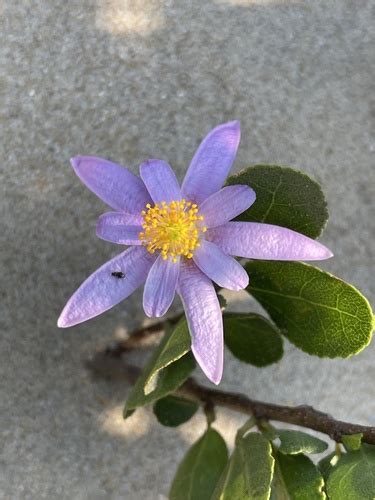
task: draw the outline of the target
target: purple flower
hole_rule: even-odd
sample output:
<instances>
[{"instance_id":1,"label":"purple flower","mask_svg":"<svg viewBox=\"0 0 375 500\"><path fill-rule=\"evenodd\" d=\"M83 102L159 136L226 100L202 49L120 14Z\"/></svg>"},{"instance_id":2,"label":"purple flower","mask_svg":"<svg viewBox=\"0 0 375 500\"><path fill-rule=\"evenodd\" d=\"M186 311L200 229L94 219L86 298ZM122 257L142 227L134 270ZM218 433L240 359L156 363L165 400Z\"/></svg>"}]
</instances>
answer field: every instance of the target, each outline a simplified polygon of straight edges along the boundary
<instances>
[{"instance_id":1,"label":"purple flower","mask_svg":"<svg viewBox=\"0 0 375 500\"><path fill-rule=\"evenodd\" d=\"M202 142L194 156L181 187L169 165L164 161L153 159L140 164L140 179L125 168L103 159L92 157L74 157L71 162L76 173L86 186L116 211L101 215L97 224L97 235L102 239L130 247L98 269L78 289L67 303L58 321L59 327L70 327L94 317L113 307L131 294L145 282L143 305L145 313L151 317L160 317L166 313L177 291L183 303L192 340L192 351L197 361L208 378L217 385L221 380L223 368L223 331L222 316L217 296L212 282L231 290L239 290L248 286L248 275L233 256L255 259L284 260L322 260L331 257L332 253L320 243L289 229L267 224L230 221L252 205L257 197L249 186L237 185L222 188L236 155L240 137L240 122L234 121L219 126L212 130Z\"/></svg>"}]
</instances>

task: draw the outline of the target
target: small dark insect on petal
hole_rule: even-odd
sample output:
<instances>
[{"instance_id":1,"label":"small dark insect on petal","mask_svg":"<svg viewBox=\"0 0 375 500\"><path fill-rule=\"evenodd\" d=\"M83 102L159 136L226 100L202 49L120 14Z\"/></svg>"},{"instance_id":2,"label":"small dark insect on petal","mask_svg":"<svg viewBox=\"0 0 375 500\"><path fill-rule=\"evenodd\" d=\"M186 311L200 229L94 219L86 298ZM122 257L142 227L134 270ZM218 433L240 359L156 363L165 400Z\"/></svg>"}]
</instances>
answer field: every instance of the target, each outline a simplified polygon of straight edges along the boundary
<instances>
[{"instance_id":1,"label":"small dark insect on petal","mask_svg":"<svg viewBox=\"0 0 375 500\"><path fill-rule=\"evenodd\" d=\"M125 278L125 274L123 272L119 271L115 271L111 273L112 276L117 278L120 279Z\"/></svg>"}]
</instances>

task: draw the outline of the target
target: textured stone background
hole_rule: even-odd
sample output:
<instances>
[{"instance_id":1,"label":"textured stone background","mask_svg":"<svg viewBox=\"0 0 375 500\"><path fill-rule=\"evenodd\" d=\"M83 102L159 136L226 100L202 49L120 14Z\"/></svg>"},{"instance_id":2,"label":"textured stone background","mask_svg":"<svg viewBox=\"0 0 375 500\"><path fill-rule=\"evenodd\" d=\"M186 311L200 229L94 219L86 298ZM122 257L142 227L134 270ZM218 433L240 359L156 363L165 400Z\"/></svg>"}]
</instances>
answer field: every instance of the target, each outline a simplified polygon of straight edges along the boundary
<instances>
[{"instance_id":1,"label":"textured stone background","mask_svg":"<svg viewBox=\"0 0 375 500\"><path fill-rule=\"evenodd\" d=\"M324 184L332 215L323 240L337 255L323 266L358 286L372 300L375 294L374 281L371 271L371 237L374 233L375 81L375 6L372 0L273 1L249 0L133 0L85 1L5 0L0 9L4 33L1 46L2 130L0 174L1 328L1 438L0 497L7 499L164 499L178 460L204 427L201 416L177 430L160 429L149 411L141 410L125 424L120 412L128 387L91 380L81 363L94 349L144 321L138 294L100 318L70 330L57 330L56 319L67 299L88 274L119 250L95 238L95 219L105 208L76 178L67 161L74 154L98 154L129 166L135 171L140 161L151 156L166 159L177 169L180 179L200 139L216 124L235 118L241 119L243 136L235 170L254 162L272 162L300 167ZM223 388L237 388L254 397L282 403L311 403L342 418L375 425L374 384L374 344L354 359L329 361L308 357L289 345L286 356L276 367L260 370L237 364L227 352ZM230 442L240 417L222 412L218 422Z\"/></svg>"}]
</instances>

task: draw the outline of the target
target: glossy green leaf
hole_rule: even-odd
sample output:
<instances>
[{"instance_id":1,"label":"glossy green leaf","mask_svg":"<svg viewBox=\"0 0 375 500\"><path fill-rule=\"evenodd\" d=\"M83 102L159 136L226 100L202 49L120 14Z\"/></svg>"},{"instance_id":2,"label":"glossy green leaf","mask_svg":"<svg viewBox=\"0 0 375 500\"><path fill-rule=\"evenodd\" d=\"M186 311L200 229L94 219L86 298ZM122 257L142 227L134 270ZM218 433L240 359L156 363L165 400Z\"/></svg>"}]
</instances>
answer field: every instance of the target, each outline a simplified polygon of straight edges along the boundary
<instances>
[{"instance_id":1,"label":"glossy green leaf","mask_svg":"<svg viewBox=\"0 0 375 500\"><path fill-rule=\"evenodd\" d=\"M274 477L272 487L271 500L321 500L327 498L323 491L324 481L319 471L310 459L302 454L296 455L285 455L276 452L275 455L276 460Z\"/></svg>"},{"instance_id":2,"label":"glossy green leaf","mask_svg":"<svg viewBox=\"0 0 375 500\"><path fill-rule=\"evenodd\" d=\"M368 445L364 444L358 451L349 452L341 456L336 466L332 468L327 481L327 493L330 500L373 500L375 497L375 446Z\"/></svg>"},{"instance_id":3,"label":"glossy green leaf","mask_svg":"<svg viewBox=\"0 0 375 500\"><path fill-rule=\"evenodd\" d=\"M174 427L178 426L186 422L197 412L199 405L192 401L174 396L166 396L166 397L158 400L154 405L153 410L159 422L160 423L165 426Z\"/></svg>"},{"instance_id":4,"label":"glossy green leaf","mask_svg":"<svg viewBox=\"0 0 375 500\"><path fill-rule=\"evenodd\" d=\"M274 461L271 446L268 440L258 433L249 433L243 438L237 439L236 446L227 466L224 471L211 500L268 500L270 496L270 491L274 466Z\"/></svg>"},{"instance_id":5,"label":"glossy green leaf","mask_svg":"<svg viewBox=\"0 0 375 500\"><path fill-rule=\"evenodd\" d=\"M195 362L191 352L185 354L175 361L169 364L161 370L159 361L165 350L166 345L170 342L169 334L165 335L160 344L156 349L131 390L125 405L124 412L124 416L132 409L152 403L176 390L189 376L195 367ZM157 371L158 376L154 378L154 387L145 395L145 388L146 384L150 379L150 374L155 373L155 366L159 366Z\"/></svg>"},{"instance_id":6,"label":"glossy green leaf","mask_svg":"<svg viewBox=\"0 0 375 500\"><path fill-rule=\"evenodd\" d=\"M224 326L225 342L232 354L242 361L260 367L266 366L280 360L283 354L283 345L282 338L276 328L265 318L256 314L234 313L228 313L224 315Z\"/></svg>"},{"instance_id":7,"label":"glossy green leaf","mask_svg":"<svg viewBox=\"0 0 375 500\"><path fill-rule=\"evenodd\" d=\"M345 447L348 451L355 451L360 449L363 435L362 433L357 433L355 434L347 435L343 435L342 438L342 442Z\"/></svg>"},{"instance_id":8,"label":"glossy green leaf","mask_svg":"<svg viewBox=\"0 0 375 500\"><path fill-rule=\"evenodd\" d=\"M300 431L288 430L278 430L278 436L281 442L279 447L279 451L284 454L290 454L292 455L302 453L322 453L327 449L328 445L327 443L313 436L306 433Z\"/></svg>"},{"instance_id":9,"label":"glossy green leaf","mask_svg":"<svg viewBox=\"0 0 375 500\"><path fill-rule=\"evenodd\" d=\"M337 278L312 266L298 262L286 262L264 261L251 261L246 264L246 269L250 277L250 283L247 289L262 305L269 313L272 319L290 341L307 353L325 357L348 357L359 352L370 342L373 325L373 318L370 306L365 297L352 286Z\"/></svg>"},{"instance_id":10,"label":"glossy green leaf","mask_svg":"<svg viewBox=\"0 0 375 500\"><path fill-rule=\"evenodd\" d=\"M151 370L149 370L144 386L145 394L152 391L159 373L159 371L163 369L180 358L185 354L190 351L191 345L191 341L186 319L182 318L171 333L166 333L162 348L159 352L157 357L154 362Z\"/></svg>"},{"instance_id":11,"label":"glossy green leaf","mask_svg":"<svg viewBox=\"0 0 375 500\"><path fill-rule=\"evenodd\" d=\"M246 169L238 174L229 177L227 184L247 184L256 191L256 201L249 209L239 216L237 220L269 223L289 228L316 239L320 235L326 224L328 217L327 205L322 191L318 183L314 181L306 174L290 168L271 165L256 165Z\"/></svg>"},{"instance_id":12,"label":"glossy green leaf","mask_svg":"<svg viewBox=\"0 0 375 500\"><path fill-rule=\"evenodd\" d=\"M222 473L228 461L228 454L227 447L224 440L216 430L209 428L201 438L190 448L179 467L172 483L169 498L172 500L209 500Z\"/></svg>"}]
</instances>

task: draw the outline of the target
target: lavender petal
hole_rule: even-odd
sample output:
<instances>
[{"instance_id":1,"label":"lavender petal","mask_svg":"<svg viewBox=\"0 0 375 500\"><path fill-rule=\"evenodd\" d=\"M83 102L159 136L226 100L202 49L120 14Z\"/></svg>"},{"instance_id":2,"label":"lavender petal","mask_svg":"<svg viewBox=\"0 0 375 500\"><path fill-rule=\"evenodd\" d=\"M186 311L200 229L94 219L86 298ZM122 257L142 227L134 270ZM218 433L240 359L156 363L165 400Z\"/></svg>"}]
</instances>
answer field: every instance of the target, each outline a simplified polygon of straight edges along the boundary
<instances>
[{"instance_id":1,"label":"lavender petal","mask_svg":"<svg viewBox=\"0 0 375 500\"><path fill-rule=\"evenodd\" d=\"M223 330L222 315L218 299L214 288L211 281L199 270L193 262L189 261L184 261L181 266L177 291L183 303L192 340L192 351L197 361L209 380L216 384L220 382L223 370Z\"/></svg>"},{"instance_id":2,"label":"lavender petal","mask_svg":"<svg viewBox=\"0 0 375 500\"><path fill-rule=\"evenodd\" d=\"M245 270L234 258L227 255L216 245L208 241L202 240L199 248L195 250L193 260L200 270L221 287L237 291L245 288L248 286L249 280L248 275Z\"/></svg>"},{"instance_id":3,"label":"lavender petal","mask_svg":"<svg viewBox=\"0 0 375 500\"><path fill-rule=\"evenodd\" d=\"M146 279L148 273L155 259L144 247L132 247L122 253L103 265L88 278L83 283L68 301L58 320L58 326L63 328L76 325L94 317L113 307L134 292Z\"/></svg>"},{"instance_id":4,"label":"lavender petal","mask_svg":"<svg viewBox=\"0 0 375 500\"><path fill-rule=\"evenodd\" d=\"M208 227L214 227L219 226L229 221L246 210L255 202L256 196L255 192L249 187L245 185L235 185L225 187L208 197L202 204L199 211L204 217L204 224Z\"/></svg>"},{"instance_id":5,"label":"lavender petal","mask_svg":"<svg viewBox=\"0 0 375 500\"><path fill-rule=\"evenodd\" d=\"M188 200L193 201L199 204L222 187L226 179L235 158L240 139L240 125L238 121L234 121L220 125L212 130L201 143L194 156L187 172L181 188L183 196Z\"/></svg>"},{"instance_id":6,"label":"lavender petal","mask_svg":"<svg viewBox=\"0 0 375 500\"><path fill-rule=\"evenodd\" d=\"M181 199L181 192L179 184L173 171L169 164L161 160L152 159L145 162L140 165L140 175L148 190L154 202L155 203L176 201Z\"/></svg>"},{"instance_id":7,"label":"lavender petal","mask_svg":"<svg viewBox=\"0 0 375 500\"><path fill-rule=\"evenodd\" d=\"M139 239L139 233L143 231L142 225L143 219L141 215L128 214L121 212L109 212L100 216L97 222L96 231L97 236L102 239L113 243L125 245L141 245L141 241Z\"/></svg>"},{"instance_id":8,"label":"lavender petal","mask_svg":"<svg viewBox=\"0 0 375 500\"><path fill-rule=\"evenodd\" d=\"M147 203L152 201L141 179L136 176L124 167L104 159L88 156L78 156L71 159L72 166L78 176L84 184L102 200L107 204L116 210L123 211L134 214L140 213Z\"/></svg>"},{"instance_id":9,"label":"lavender petal","mask_svg":"<svg viewBox=\"0 0 375 500\"><path fill-rule=\"evenodd\" d=\"M308 237L294 231L286 228L268 224L245 222L229 222L221 226L207 230L206 238L220 247L223 252L231 255L253 259L299 261L324 260L333 256L332 252L326 247L320 243Z\"/></svg>"},{"instance_id":10,"label":"lavender petal","mask_svg":"<svg viewBox=\"0 0 375 500\"><path fill-rule=\"evenodd\" d=\"M152 317L159 317L164 315L168 310L174 298L179 274L180 265L179 261L175 263L171 261L171 259L164 260L160 254L152 267L147 278L144 291L143 300L143 307L147 316Z\"/></svg>"}]
</instances>

